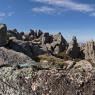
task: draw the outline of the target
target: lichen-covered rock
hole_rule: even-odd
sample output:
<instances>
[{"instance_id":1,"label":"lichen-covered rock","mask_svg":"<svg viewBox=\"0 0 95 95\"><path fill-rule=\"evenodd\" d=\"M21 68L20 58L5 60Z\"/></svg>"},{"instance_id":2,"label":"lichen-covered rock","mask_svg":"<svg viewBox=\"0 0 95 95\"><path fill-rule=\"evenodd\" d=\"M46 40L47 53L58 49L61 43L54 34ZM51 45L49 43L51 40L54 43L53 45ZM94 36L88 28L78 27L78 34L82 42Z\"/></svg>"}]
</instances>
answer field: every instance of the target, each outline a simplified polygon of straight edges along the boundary
<instances>
[{"instance_id":1,"label":"lichen-covered rock","mask_svg":"<svg viewBox=\"0 0 95 95\"><path fill-rule=\"evenodd\" d=\"M7 41L7 26L4 24L0 24L0 46L6 45Z\"/></svg>"},{"instance_id":2,"label":"lichen-covered rock","mask_svg":"<svg viewBox=\"0 0 95 95\"><path fill-rule=\"evenodd\" d=\"M12 67L3 68L5 67L1 68L0 69L0 94L3 95L38 95L34 93L36 92L33 92L32 87L31 89L32 84L32 80L31 79L33 75L32 68L27 68L29 69L25 68L20 70L13 71Z\"/></svg>"},{"instance_id":3,"label":"lichen-covered rock","mask_svg":"<svg viewBox=\"0 0 95 95\"><path fill-rule=\"evenodd\" d=\"M3 47L0 47L0 66L4 65L5 64L9 64L9 66L11 66L21 64L29 64L33 63L33 60L29 57L23 54L23 53L12 51L14 50L10 50Z\"/></svg>"},{"instance_id":4,"label":"lichen-covered rock","mask_svg":"<svg viewBox=\"0 0 95 95\"><path fill-rule=\"evenodd\" d=\"M83 60L73 65L73 67L68 69L69 70L60 69L62 70L53 69L47 70L43 70L33 71L32 68L27 68L19 69L14 71L13 72L11 67L4 68L6 67L0 68L0 94L3 95L94 95L95 93L95 67L92 66L91 63L85 60Z\"/></svg>"}]
</instances>

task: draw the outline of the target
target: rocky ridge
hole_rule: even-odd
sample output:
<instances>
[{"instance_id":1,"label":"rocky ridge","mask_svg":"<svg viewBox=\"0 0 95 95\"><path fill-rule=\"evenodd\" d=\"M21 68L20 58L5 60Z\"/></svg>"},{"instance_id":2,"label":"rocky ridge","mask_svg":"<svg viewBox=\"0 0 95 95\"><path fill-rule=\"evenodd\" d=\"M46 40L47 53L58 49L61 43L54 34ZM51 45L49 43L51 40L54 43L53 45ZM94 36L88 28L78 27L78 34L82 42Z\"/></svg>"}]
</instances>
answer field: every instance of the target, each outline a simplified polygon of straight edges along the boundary
<instances>
[{"instance_id":1,"label":"rocky ridge","mask_svg":"<svg viewBox=\"0 0 95 95\"><path fill-rule=\"evenodd\" d=\"M54 35L50 34L47 32L45 33L40 30L36 30L30 29L30 32L25 33L23 32L18 32L17 29L9 30L8 30L6 25L4 24L0 24L0 95L95 95L95 43L94 41L90 41L85 44L81 46L79 46L76 36L75 38L74 36L72 40L69 44L62 35L61 33L56 34Z\"/></svg>"}]
</instances>

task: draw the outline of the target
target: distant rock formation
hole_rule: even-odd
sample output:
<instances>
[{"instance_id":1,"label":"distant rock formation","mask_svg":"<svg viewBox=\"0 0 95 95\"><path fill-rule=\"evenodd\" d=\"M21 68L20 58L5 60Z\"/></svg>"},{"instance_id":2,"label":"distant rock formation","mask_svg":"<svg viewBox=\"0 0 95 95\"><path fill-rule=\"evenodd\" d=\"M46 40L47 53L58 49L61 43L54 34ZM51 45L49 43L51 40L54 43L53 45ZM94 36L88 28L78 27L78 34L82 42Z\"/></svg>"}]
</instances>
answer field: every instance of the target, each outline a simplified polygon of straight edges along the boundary
<instances>
[{"instance_id":1,"label":"distant rock formation","mask_svg":"<svg viewBox=\"0 0 95 95\"><path fill-rule=\"evenodd\" d=\"M88 42L84 45L84 49L85 59L90 60L88 59L92 60L91 59L95 62L95 42L93 40Z\"/></svg>"},{"instance_id":2,"label":"distant rock formation","mask_svg":"<svg viewBox=\"0 0 95 95\"><path fill-rule=\"evenodd\" d=\"M46 44L46 46L48 49L48 50L52 52L52 54L56 55L57 54L65 50L66 50L67 46L68 45L66 40L64 38L61 33L58 33L58 34L50 36L49 39L48 43L49 42L50 43Z\"/></svg>"},{"instance_id":3,"label":"distant rock formation","mask_svg":"<svg viewBox=\"0 0 95 95\"><path fill-rule=\"evenodd\" d=\"M21 40L22 40L21 35L17 30L18 29L14 29L12 30L8 30L7 33L9 36L10 37L16 37L16 39Z\"/></svg>"},{"instance_id":4,"label":"distant rock formation","mask_svg":"<svg viewBox=\"0 0 95 95\"><path fill-rule=\"evenodd\" d=\"M7 41L7 26L4 24L0 24L0 46L6 45Z\"/></svg>"},{"instance_id":5,"label":"distant rock formation","mask_svg":"<svg viewBox=\"0 0 95 95\"><path fill-rule=\"evenodd\" d=\"M64 38L61 33L57 33L59 34L53 35L53 43L52 41L51 45L54 51L54 54L57 54L65 50L66 50L68 44L67 43L67 42Z\"/></svg>"},{"instance_id":6,"label":"distant rock formation","mask_svg":"<svg viewBox=\"0 0 95 95\"><path fill-rule=\"evenodd\" d=\"M74 59L76 58L80 58L80 53L81 55L80 49L79 45L78 47L77 39L74 35L72 39L72 40L69 44L69 46L66 52L68 55Z\"/></svg>"}]
</instances>

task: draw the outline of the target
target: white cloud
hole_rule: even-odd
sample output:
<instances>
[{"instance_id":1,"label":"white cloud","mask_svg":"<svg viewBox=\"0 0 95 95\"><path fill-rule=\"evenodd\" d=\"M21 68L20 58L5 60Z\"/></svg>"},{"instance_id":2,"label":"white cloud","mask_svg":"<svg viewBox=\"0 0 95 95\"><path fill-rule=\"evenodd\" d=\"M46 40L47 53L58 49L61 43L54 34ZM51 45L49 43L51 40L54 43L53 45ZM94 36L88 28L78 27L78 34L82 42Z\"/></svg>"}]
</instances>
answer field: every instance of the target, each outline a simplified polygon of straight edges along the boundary
<instances>
[{"instance_id":1,"label":"white cloud","mask_svg":"<svg viewBox=\"0 0 95 95\"><path fill-rule=\"evenodd\" d=\"M91 13L95 11L95 7L92 6L92 5L89 4L82 4L82 3L78 3L73 1L73 0L34 0L35 2L39 2L44 4L53 5L53 6L59 7L63 9L73 10L72 11L79 11L79 12L83 12L83 13ZM33 0L32 0L33 1Z\"/></svg>"},{"instance_id":2,"label":"white cloud","mask_svg":"<svg viewBox=\"0 0 95 95\"><path fill-rule=\"evenodd\" d=\"M34 12L39 13L52 14L56 12L56 9L46 6L41 6L43 7L36 7L31 10Z\"/></svg>"},{"instance_id":3,"label":"white cloud","mask_svg":"<svg viewBox=\"0 0 95 95\"><path fill-rule=\"evenodd\" d=\"M0 12L0 20L2 20L6 17L10 17L10 16L14 15L14 12Z\"/></svg>"}]
</instances>

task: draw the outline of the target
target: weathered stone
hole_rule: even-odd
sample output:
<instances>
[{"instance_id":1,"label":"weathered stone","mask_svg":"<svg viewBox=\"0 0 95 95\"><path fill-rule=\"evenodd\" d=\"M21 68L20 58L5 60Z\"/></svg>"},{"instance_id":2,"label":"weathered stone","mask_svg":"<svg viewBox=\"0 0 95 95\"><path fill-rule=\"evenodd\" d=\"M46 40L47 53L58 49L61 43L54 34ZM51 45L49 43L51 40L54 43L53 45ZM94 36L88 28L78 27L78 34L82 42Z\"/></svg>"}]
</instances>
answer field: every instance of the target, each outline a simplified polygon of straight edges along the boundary
<instances>
[{"instance_id":1,"label":"weathered stone","mask_svg":"<svg viewBox=\"0 0 95 95\"><path fill-rule=\"evenodd\" d=\"M87 72L91 71L93 68L90 62L89 62L85 60L80 60L82 61L77 62L74 67L75 68L79 69L77 68L79 68L86 71Z\"/></svg>"},{"instance_id":2,"label":"weathered stone","mask_svg":"<svg viewBox=\"0 0 95 95\"><path fill-rule=\"evenodd\" d=\"M8 46L9 48L14 50L18 52L21 52L25 54L30 57L33 57L32 50L29 42L25 41L18 40L16 39L12 39L11 41L10 39Z\"/></svg>"},{"instance_id":3,"label":"weathered stone","mask_svg":"<svg viewBox=\"0 0 95 95\"><path fill-rule=\"evenodd\" d=\"M11 37L15 37L19 40L22 40L22 35L16 30L18 29L12 29L14 30L9 30L7 31L10 38Z\"/></svg>"},{"instance_id":4,"label":"weathered stone","mask_svg":"<svg viewBox=\"0 0 95 95\"><path fill-rule=\"evenodd\" d=\"M34 58L34 56L42 55L46 53L47 53L47 51L45 47L41 47L38 45L32 44L31 47L32 53Z\"/></svg>"},{"instance_id":5,"label":"weathered stone","mask_svg":"<svg viewBox=\"0 0 95 95\"><path fill-rule=\"evenodd\" d=\"M59 42L59 45L61 42L62 45L62 47L63 45L65 49L67 45L67 42L64 38L60 32L58 34L54 35L53 36L53 41L55 41Z\"/></svg>"},{"instance_id":6,"label":"weathered stone","mask_svg":"<svg viewBox=\"0 0 95 95\"><path fill-rule=\"evenodd\" d=\"M88 42L84 45L84 49L85 59L89 60L93 60L95 63L95 42L94 41L90 41Z\"/></svg>"},{"instance_id":7,"label":"weathered stone","mask_svg":"<svg viewBox=\"0 0 95 95\"><path fill-rule=\"evenodd\" d=\"M65 50L67 46L67 42L63 37L61 34L62 33L59 33L53 36L53 43L52 41L51 46L54 52L54 54L57 54Z\"/></svg>"},{"instance_id":8,"label":"weathered stone","mask_svg":"<svg viewBox=\"0 0 95 95\"><path fill-rule=\"evenodd\" d=\"M18 64L32 64L32 63L34 64L33 62L35 62L29 57L23 54L24 53L17 52L12 50L8 50L9 49L3 48L3 47L0 47L0 66L2 66L6 64L6 65L13 66L13 65L18 65ZM35 64L36 64L36 63Z\"/></svg>"},{"instance_id":9,"label":"weathered stone","mask_svg":"<svg viewBox=\"0 0 95 95\"><path fill-rule=\"evenodd\" d=\"M78 45L76 37L73 37L72 41L70 43L68 48L66 52L69 56L75 59L76 58L80 58L80 53L81 55L80 48Z\"/></svg>"},{"instance_id":10,"label":"weathered stone","mask_svg":"<svg viewBox=\"0 0 95 95\"><path fill-rule=\"evenodd\" d=\"M14 38L13 40L12 38L9 42L8 46L9 48L14 50L18 52L21 52L32 58L36 56L41 55L46 53L46 50L42 47L38 46L40 45L34 44L33 43L28 41L24 41L18 40Z\"/></svg>"},{"instance_id":11,"label":"weathered stone","mask_svg":"<svg viewBox=\"0 0 95 95\"><path fill-rule=\"evenodd\" d=\"M6 45L7 41L7 28L5 24L0 24L0 46Z\"/></svg>"},{"instance_id":12,"label":"weathered stone","mask_svg":"<svg viewBox=\"0 0 95 95\"><path fill-rule=\"evenodd\" d=\"M41 38L42 45L49 43L52 43L53 39L52 35L49 35L49 33L43 33L42 37Z\"/></svg>"}]
</instances>

